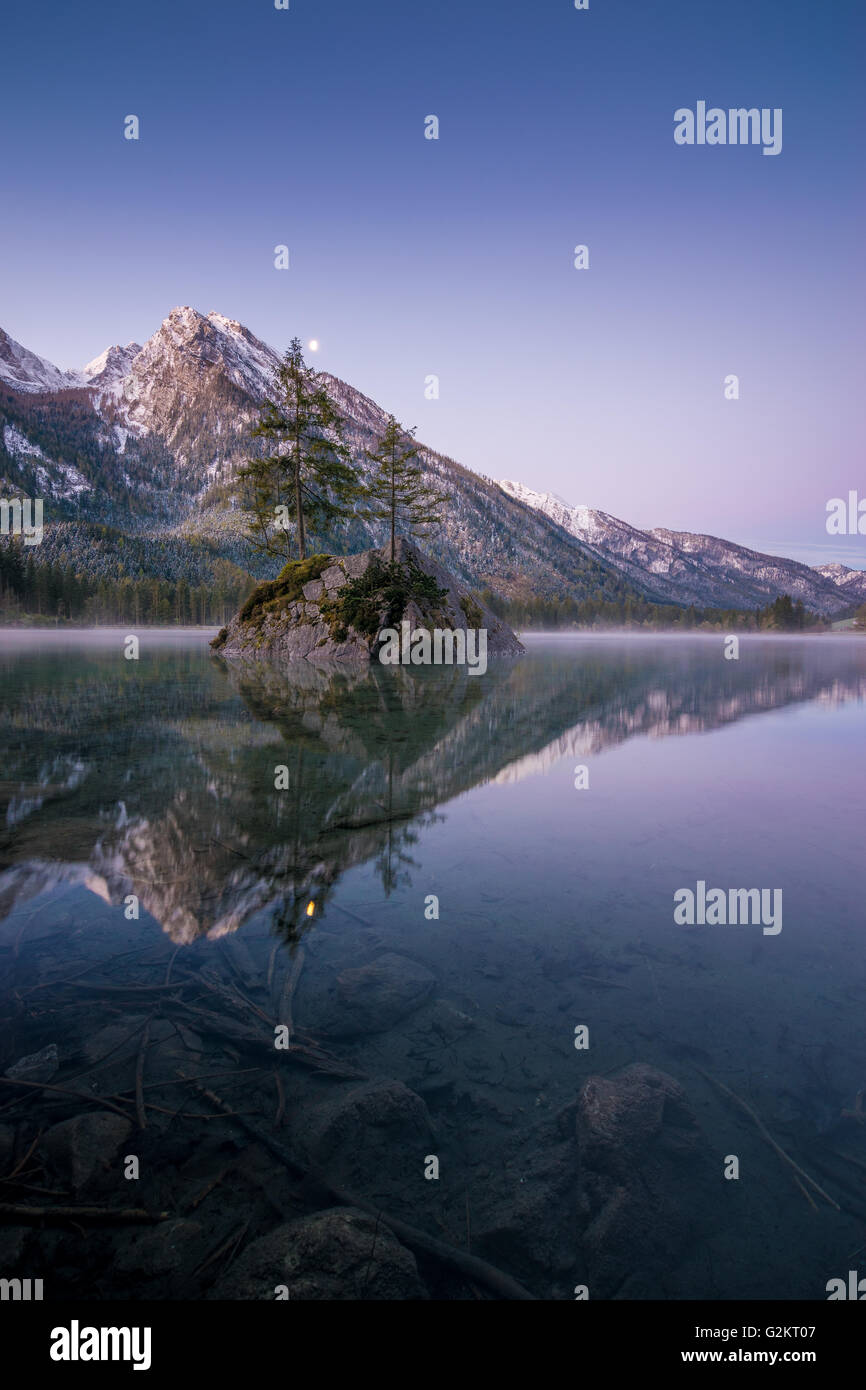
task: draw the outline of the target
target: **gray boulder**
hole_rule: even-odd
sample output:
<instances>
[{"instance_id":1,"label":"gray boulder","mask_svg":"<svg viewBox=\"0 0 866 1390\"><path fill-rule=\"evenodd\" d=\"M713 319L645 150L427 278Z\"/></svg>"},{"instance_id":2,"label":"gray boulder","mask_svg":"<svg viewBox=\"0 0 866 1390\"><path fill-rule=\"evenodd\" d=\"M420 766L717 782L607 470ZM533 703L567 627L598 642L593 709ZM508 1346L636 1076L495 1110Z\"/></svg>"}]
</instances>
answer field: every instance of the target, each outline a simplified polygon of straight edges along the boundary
<instances>
[{"instance_id":1,"label":"gray boulder","mask_svg":"<svg viewBox=\"0 0 866 1390\"><path fill-rule=\"evenodd\" d=\"M276 1300L276 1289L285 1286L289 1300L421 1300L427 1296L418 1274L415 1258L382 1224L363 1211L348 1207L330 1209L281 1226L249 1246L226 1277L209 1293L209 1298L224 1300Z\"/></svg>"},{"instance_id":2,"label":"gray boulder","mask_svg":"<svg viewBox=\"0 0 866 1390\"><path fill-rule=\"evenodd\" d=\"M42 1138L41 1146L56 1170L77 1192L98 1178L103 1178L113 1170L118 1189L124 1181L117 1153L132 1133L132 1124L120 1116L104 1112L95 1112L76 1116L52 1126Z\"/></svg>"},{"instance_id":3,"label":"gray boulder","mask_svg":"<svg viewBox=\"0 0 866 1390\"><path fill-rule=\"evenodd\" d=\"M397 1080L379 1080L353 1087L349 1092L316 1108L308 1120L307 1144L317 1166L327 1172L330 1179L345 1182L359 1175L373 1181L381 1176L383 1163L386 1169L395 1165L397 1173L414 1177L421 1172L425 1148L434 1137L433 1125L425 1103L416 1093Z\"/></svg>"},{"instance_id":4,"label":"gray boulder","mask_svg":"<svg viewBox=\"0 0 866 1390\"><path fill-rule=\"evenodd\" d=\"M701 1237L718 1183L713 1176L697 1122L681 1085L672 1077L646 1064L633 1064L615 1076L594 1076L587 1079L579 1096L576 1121L581 1192L580 1215L585 1224L581 1234L582 1270L593 1297L627 1297L637 1278L658 1297L659 1282L680 1263L690 1245Z\"/></svg>"}]
</instances>

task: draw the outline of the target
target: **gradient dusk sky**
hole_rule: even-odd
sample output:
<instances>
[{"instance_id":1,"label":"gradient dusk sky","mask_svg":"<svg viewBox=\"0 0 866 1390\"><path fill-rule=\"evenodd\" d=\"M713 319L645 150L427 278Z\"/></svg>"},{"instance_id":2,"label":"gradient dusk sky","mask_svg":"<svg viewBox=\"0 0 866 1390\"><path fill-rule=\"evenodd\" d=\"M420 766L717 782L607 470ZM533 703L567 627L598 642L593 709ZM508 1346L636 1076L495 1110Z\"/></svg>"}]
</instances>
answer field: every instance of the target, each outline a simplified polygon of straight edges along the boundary
<instances>
[{"instance_id":1,"label":"gradient dusk sky","mask_svg":"<svg viewBox=\"0 0 866 1390\"><path fill-rule=\"evenodd\" d=\"M569 0L364 0L293 0L285 12L268 0L148 0L143 4L49 2L7 9L3 27L0 327L59 366L82 365L112 342L145 341L175 304L223 312L282 350L293 335L321 340L315 363L352 383L418 430L418 437L474 469L604 509L635 524L709 532L816 563L833 560L866 567L866 538L826 535L826 500L866 486L862 450L866 4L861 0L704 0L595 0L582 12ZM768 158L759 147L678 147L673 139L675 109L707 106L783 108L783 152ZM140 116L140 141L122 138L127 114ZM589 245L590 269L573 269L575 244ZM274 269L274 246L289 245L291 269ZM726 374L740 376L740 400L724 400ZM424 116L440 118L440 140L424 139ZM439 375L440 399L424 400L424 378Z\"/></svg>"}]
</instances>

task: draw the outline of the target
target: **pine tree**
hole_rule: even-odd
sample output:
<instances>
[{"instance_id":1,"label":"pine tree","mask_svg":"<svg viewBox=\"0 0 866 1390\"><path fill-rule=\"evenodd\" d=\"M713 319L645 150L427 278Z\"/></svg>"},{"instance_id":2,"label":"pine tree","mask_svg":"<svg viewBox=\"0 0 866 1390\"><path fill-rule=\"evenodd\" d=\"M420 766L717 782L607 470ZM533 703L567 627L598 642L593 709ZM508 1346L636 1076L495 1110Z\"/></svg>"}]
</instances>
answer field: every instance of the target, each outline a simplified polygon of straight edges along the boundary
<instances>
[{"instance_id":1,"label":"pine tree","mask_svg":"<svg viewBox=\"0 0 866 1390\"><path fill-rule=\"evenodd\" d=\"M238 477L250 486L252 513L249 530L255 548L269 555L290 556L289 515L293 513L299 560L306 559L307 524L322 526L351 513L351 505L361 493L356 471L350 462L350 454L342 439L343 420L324 387L317 383L316 373L305 363L300 340L295 337L275 373L271 397L264 404L260 421L252 435L268 442L274 452L248 461L238 470Z\"/></svg>"},{"instance_id":2,"label":"pine tree","mask_svg":"<svg viewBox=\"0 0 866 1390\"><path fill-rule=\"evenodd\" d=\"M373 466L365 491L366 515L390 522L390 563L394 565L397 524L411 533L419 527L441 522L441 508L447 499L445 494L425 484L421 467L415 461L419 452L412 442L415 430L404 430L391 414L383 435L373 451L364 451Z\"/></svg>"}]
</instances>

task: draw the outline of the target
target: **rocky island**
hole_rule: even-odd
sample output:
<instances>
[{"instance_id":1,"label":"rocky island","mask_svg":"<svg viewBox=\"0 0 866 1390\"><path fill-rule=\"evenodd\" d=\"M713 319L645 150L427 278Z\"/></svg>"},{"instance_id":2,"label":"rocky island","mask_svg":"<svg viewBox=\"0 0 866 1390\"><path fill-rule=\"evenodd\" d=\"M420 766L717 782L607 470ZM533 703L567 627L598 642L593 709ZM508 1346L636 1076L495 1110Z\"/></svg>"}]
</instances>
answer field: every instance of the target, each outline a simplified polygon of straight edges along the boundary
<instances>
[{"instance_id":1,"label":"rocky island","mask_svg":"<svg viewBox=\"0 0 866 1390\"><path fill-rule=\"evenodd\" d=\"M235 617L210 644L224 658L265 660L280 664L301 659L318 662L366 662L378 657L382 635L409 623L409 631L447 631L465 635L485 631L487 655L515 657L525 650L512 630L431 557L405 539L396 540L394 564L389 562L387 547L347 556L320 554L287 563L275 580L260 583Z\"/></svg>"}]
</instances>

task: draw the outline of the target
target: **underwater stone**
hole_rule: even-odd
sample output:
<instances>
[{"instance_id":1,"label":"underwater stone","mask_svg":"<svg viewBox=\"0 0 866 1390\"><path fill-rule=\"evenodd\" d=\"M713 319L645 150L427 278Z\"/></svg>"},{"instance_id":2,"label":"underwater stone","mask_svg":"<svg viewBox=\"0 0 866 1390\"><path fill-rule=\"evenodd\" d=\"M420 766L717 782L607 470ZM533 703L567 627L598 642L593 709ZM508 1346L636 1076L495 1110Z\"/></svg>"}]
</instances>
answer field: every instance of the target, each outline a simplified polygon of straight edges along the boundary
<instances>
[{"instance_id":1,"label":"underwater stone","mask_svg":"<svg viewBox=\"0 0 866 1390\"><path fill-rule=\"evenodd\" d=\"M24 1057L6 1070L5 1074L9 1079L40 1083L48 1083L59 1069L58 1048L53 1042L36 1053Z\"/></svg>"}]
</instances>

